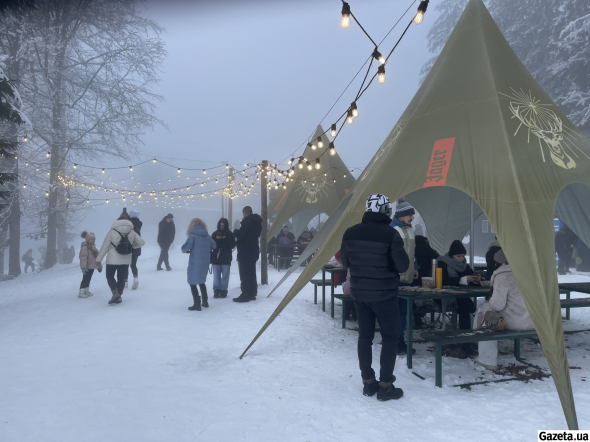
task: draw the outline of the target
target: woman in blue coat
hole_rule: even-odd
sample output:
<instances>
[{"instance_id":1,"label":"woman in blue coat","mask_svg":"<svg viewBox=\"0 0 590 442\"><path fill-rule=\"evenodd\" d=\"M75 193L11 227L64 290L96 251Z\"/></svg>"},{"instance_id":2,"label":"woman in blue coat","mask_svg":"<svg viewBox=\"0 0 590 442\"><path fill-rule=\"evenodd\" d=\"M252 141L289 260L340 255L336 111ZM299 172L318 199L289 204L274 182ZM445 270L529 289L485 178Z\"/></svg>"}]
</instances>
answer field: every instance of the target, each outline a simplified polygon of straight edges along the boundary
<instances>
[{"instance_id":1,"label":"woman in blue coat","mask_svg":"<svg viewBox=\"0 0 590 442\"><path fill-rule=\"evenodd\" d=\"M200 218L194 218L190 223L187 232L188 239L182 247L181 252L190 254L189 262L187 270L187 279L190 286L194 302L194 305L187 309L193 311L201 311L201 305L208 308L207 296L207 292L205 284L210 262L211 251L216 248L216 243L208 234L206 225ZM202 305L197 286L198 285L201 291L202 299Z\"/></svg>"}]
</instances>

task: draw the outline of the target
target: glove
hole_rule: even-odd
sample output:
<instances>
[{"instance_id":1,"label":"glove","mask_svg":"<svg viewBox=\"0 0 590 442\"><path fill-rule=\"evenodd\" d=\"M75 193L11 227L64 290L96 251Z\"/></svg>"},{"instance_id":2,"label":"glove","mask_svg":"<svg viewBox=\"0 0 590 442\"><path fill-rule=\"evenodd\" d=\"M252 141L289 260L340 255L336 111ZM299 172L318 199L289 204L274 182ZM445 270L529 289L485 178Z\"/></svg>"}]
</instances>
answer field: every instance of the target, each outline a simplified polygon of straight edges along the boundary
<instances>
[{"instance_id":1,"label":"glove","mask_svg":"<svg viewBox=\"0 0 590 442\"><path fill-rule=\"evenodd\" d=\"M84 276L87 274L88 270L87 268L82 268L81 270Z\"/></svg>"}]
</instances>

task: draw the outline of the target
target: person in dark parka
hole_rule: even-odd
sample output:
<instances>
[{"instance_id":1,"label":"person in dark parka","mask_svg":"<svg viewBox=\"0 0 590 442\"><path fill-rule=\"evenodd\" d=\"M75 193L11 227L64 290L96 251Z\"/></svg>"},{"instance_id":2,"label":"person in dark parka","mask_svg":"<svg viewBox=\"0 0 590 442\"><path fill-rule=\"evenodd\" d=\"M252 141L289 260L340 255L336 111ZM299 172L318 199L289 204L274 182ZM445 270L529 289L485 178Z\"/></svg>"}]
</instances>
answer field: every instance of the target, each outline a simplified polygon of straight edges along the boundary
<instances>
[{"instance_id":1,"label":"person in dark parka","mask_svg":"<svg viewBox=\"0 0 590 442\"><path fill-rule=\"evenodd\" d=\"M262 231L262 218L257 214L253 214L251 206L245 206L243 210L243 218L239 229L234 230L234 234L236 238L238 254L237 255L241 284L242 292L239 297L233 299L234 302L247 302L256 300L257 290L256 263L259 258L259 238Z\"/></svg>"},{"instance_id":2,"label":"person in dark parka","mask_svg":"<svg viewBox=\"0 0 590 442\"><path fill-rule=\"evenodd\" d=\"M161 264L164 263L166 266L166 270L170 271L169 258L168 252L171 245L174 241L175 235L175 227L173 219L173 215L171 213L167 215L160 221L159 226L157 241L161 249L161 251L157 266L157 270L162 270Z\"/></svg>"},{"instance_id":3,"label":"person in dark parka","mask_svg":"<svg viewBox=\"0 0 590 442\"><path fill-rule=\"evenodd\" d=\"M419 267L418 271L420 278L427 277L431 277L432 269L432 260L436 259L440 256L438 252L431 247L428 239L424 236L420 235L415 235L415 255L416 261Z\"/></svg>"},{"instance_id":4,"label":"person in dark parka","mask_svg":"<svg viewBox=\"0 0 590 442\"><path fill-rule=\"evenodd\" d=\"M213 286L214 292L214 298L227 298L231 264L233 258L232 254L236 244L235 235L229 229L229 221L225 218L221 218L218 222L216 231L211 236L216 243L216 247L211 253L210 261L211 261L214 280Z\"/></svg>"},{"instance_id":5,"label":"person in dark parka","mask_svg":"<svg viewBox=\"0 0 590 442\"><path fill-rule=\"evenodd\" d=\"M35 266L34 261L32 255L32 249L30 249L22 256L21 260L25 263L24 273L27 273L28 268L31 267L31 268L34 273L35 269Z\"/></svg>"},{"instance_id":6,"label":"person in dark parka","mask_svg":"<svg viewBox=\"0 0 590 442\"><path fill-rule=\"evenodd\" d=\"M386 196L379 194L371 194L366 203L366 210L361 223L347 229L343 236L340 254L341 262L344 268L350 271L350 293L354 301L359 325L358 351L359 365L364 386L363 395L372 396L376 393L379 400L400 399L403 395L403 391L393 385L395 378L393 374L395 363L400 330L400 321L399 304L397 296L400 273L407 272L411 262L404 249L404 243L399 233L391 225L391 203ZM380 363L380 383L376 381L372 363L372 343L375 331L375 319L379 323L382 339L382 345Z\"/></svg>"}]
</instances>

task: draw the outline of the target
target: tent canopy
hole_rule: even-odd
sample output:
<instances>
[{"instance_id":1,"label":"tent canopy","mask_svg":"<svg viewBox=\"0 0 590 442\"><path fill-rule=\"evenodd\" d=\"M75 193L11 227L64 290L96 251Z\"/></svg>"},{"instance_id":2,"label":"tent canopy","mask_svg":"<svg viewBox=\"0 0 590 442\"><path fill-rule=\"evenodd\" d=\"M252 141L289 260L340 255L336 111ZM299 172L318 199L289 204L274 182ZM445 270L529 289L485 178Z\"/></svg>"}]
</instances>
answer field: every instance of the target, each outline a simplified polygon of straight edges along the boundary
<instances>
[{"instance_id":1,"label":"tent canopy","mask_svg":"<svg viewBox=\"0 0 590 442\"><path fill-rule=\"evenodd\" d=\"M271 317L255 338L254 342L289 302L339 249L342 237L347 228L361 221L367 196L371 193L383 193L393 200L405 195L416 204L430 231L439 237L433 241L441 247L449 241L446 236L455 234L453 223L464 223L466 205L461 192L472 198L486 215L502 245L530 313L550 367L568 427L576 430L578 426L564 342L555 260L553 221L555 211L582 238L588 235L588 202L590 198L590 144L545 93L526 69L506 41L481 0L470 0L435 64L403 114L349 193L346 207L333 215L330 232L319 231L325 238L314 258L301 274Z\"/></svg>"},{"instance_id":2,"label":"tent canopy","mask_svg":"<svg viewBox=\"0 0 590 442\"><path fill-rule=\"evenodd\" d=\"M277 212L275 219L268 233L269 237L276 235L287 221L301 212L301 217L294 218L293 232L296 236L300 235L311 219L321 213L332 214L340 201L354 184L355 180L338 154L333 156L327 153L328 147L330 142L322 127L318 126L312 138L313 142L320 136L324 147L313 150L308 146L302 156L312 165L312 170L308 170L306 162L301 169L295 164L295 174L287 185L287 190L281 194L277 194L269 206L269 213ZM320 158L321 167L318 171L315 167L317 158Z\"/></svg>"}]
</instances>

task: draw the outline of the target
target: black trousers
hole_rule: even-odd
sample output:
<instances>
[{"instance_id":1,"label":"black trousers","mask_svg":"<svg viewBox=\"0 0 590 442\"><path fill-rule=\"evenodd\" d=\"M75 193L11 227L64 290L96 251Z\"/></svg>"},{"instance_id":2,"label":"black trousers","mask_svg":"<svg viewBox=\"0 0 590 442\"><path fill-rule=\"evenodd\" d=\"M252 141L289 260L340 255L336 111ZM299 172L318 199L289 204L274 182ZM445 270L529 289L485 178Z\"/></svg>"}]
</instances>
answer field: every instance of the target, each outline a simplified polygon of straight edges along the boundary
<instances>
[{"instance_id":1,"label":"black trousers","mask_svg":"<svg viewBox=\"0 0 590 442\"><path fill-rule=\"evenodd\" d=\"M379 323L382 340L382 346L380 358L380 381L385 383L393 381L393 373L396 359L398 342L400 329L400 320L399 303L397 295L385 301L375 302L364 302L354 301L359 326L358 351L359 366L363 380L369 380L375 378L375 373L372 367L372 344L375 333L375 319Z\"/></svg>"},{"instance_id":2,"label":"black trousers","mask_svg":"<svg viewBox=\"0 0 590 442\"><path fill-rule=\"evenodd\" d=\"M130 266L126 264L122 265L114 265L106 264L106 278L110 289L113 291L117 288L119 295L123 294L123 292L128 275L129 267ZM115 274L116 273L117 277L115 280Z\"/></svg>"},{"instance_id":3,"label":"black trousers","mask_svg":"<svg viewBox=\"0 0 590 442\"><path fill-rule=\"evenodd\" d=\"M161 268L162 263L164 263L167 269L170 268L169 261L169 254L168 254L171 244L160 244L161 251L157 266L157 268Z\"/></svg>"},{"instance_id":4,"label":"black trousers","mask_svg":"<svg viewBox=\"0 0 590 442\"><path fill-rule=\"evenodd\" d=\"M472 328L472 322L469 314L475 313L476 309L475 305L470 298L456 298L457 306L457 311L459 315L459 328L463 330ZM442 300L438 299L433 300L440 306L442 306Z\"/></svg>"},{"instance_id":5,"label":"black trousers","mask_svg":"<svg viewBox=\"0 0 590 442\"><path fill-rule=\"evenodd\" d=\"M89 287L90 282L93 275L94 269L88 269L86 273L86 274L83 275L83 278L80 285L80 289L84 289Z\"/></svg>"},{"instance_id":6,"label":"black trousers","mask_svg":"<svg viewBox=\"0 0 590 442\"><path fill-rule=\"evenodd\" d=\"M34 273L35 270L35 266L33 261L26 261L25 264L24 272L27 273L27 272L28 267L32 267L31 268Z\"/></svg>"},{"instance_id":7,"label":"black trousers","mask_svg":"<svg viewBox=\"0 0 590 442\"><path fill-rule=\"evenodd\" d=\"M137 262L139 255L137 255L134 253L133 252L132 258L131 269L133 276L133 277L137 278L138 276Z\"/></svg>"},{"instance_id":8,"label":"black trousers","mask_svg":"<svg viewBox=\"0 0 590 442\"><path fill-rule=\"evenodd\" d=\"M199 290L200 288L201 294L205 300L206 297L207 299L207 291L206 286L204 283L198 285L199 288L197 289L197 285L193 284L190 285L192 295L195 300L198 296L199 298Z\"/></svg>"},{"instance_id":9,"label":"black trousers","mask_svg":"<svg viewBox=\"0 0 590 442\"><path fill-rule=\"evenodd\" d=\"M257 294L257 286L256 263L255 259L251 261L238 261L239 270L240 278L241 283L242 295L251 299L255 298Z\"/></svg>"}]
</instances>

